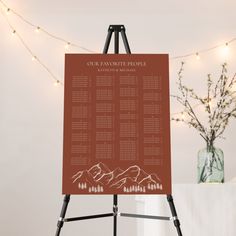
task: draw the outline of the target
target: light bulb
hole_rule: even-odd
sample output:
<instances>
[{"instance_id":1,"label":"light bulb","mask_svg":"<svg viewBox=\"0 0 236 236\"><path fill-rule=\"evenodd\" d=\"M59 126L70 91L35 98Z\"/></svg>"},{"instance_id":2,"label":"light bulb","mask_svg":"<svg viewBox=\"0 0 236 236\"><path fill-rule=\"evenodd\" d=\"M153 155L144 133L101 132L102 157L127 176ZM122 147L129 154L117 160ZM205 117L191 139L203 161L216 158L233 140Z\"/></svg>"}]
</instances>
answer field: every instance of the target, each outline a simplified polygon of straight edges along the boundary
<instances>
[{"instance_id":1,"label":"light bulb","mask_svg":"<svg viewBox=\"0 0 236 236\"><path fill-rule=\"evenodd\" d=\"M54 83L54 86L58 86L60 83L59 79L58 81L57 79Z\"/></svg>"},{"instance_id":2,"label":"light bulb","mask_svg":"<svg viewBox=\"0 0 236 236\"><path fill-rule=\"evenodd\" d=\"M65 46L65 49L68 50L70 45L70 42L67 42Z\"/></svg>"},{"instance_id":3,"label":"light bulb","mask_svg":"<svg viewBox=\"0 0 236 236\"><path fill-rule=\"evenodd\" d=\"M198 52L194 55L196 55L196 59L199 60L200 60L200 56Z\"/></svg>"},{"instance_id":4,"label":"light bulb","mask_svg":"<svg viewBox=\"0 0 236 236\"><path fill-rule=\"evenodd\" d=\"M40 27L38 26L35 30L36 33L39 33L40 31Z\"/></svg>"},{"instance_id":5,"label":"light bulb","mask_svg":"<svg viewBox=\"0 0 236 236\"><path fill-rule=\"evenodd\" d=\"M227 57L229 53L229 48L230 50L229 45L230 44L226 43L225 44L222 49L222 56Z\"/></svg>"},{"instance_id":6,"label":"light bulb","mask_svg":"<svg viewBox=\"0 0 236 236\"><path fill-rule=\"evenodd\" d=\"M6 10L6 14L9 15L11 10L12 9L8 8Z\"/></svg>"},{"instance_id":7,"label":"light bulb","mask_svg":"<svg viewBox=\"0 0 236 236\"><path fill-rule=\"evenodd\" d=\"M12 33L13 37L16 33L16 30L13 30Z\"/></svg>"},{"instance_id":8,"label":"light bulb","mask_svg":"<svg viewBox=\"0 0 236 236\"><path fill-rule=\"evenodd\" d=\"M34 61L38 59L36 58L38 57L34 56L32 57L32 61Z\"/></svg>"},{"instance_id":9,"label":"light bulb","mask_svg":"<svg viewBox=\"0 0 236 236\"><path fill-rule=\"evenodd\" d=\"M229 51L229 44L227 42L224 47L224 53L227 55Z\"/></svg>"},{"instance_id":10,"label":"light bulb","mask_svg":"<svg viewBox=\"0 0 236 236\"><path fill-rule=\"evenodd\" d=\"M212 109L214 109L217 105L217 103L215 99L210 99L208 102L209 107Z\"/></svg>"}]
</instances>

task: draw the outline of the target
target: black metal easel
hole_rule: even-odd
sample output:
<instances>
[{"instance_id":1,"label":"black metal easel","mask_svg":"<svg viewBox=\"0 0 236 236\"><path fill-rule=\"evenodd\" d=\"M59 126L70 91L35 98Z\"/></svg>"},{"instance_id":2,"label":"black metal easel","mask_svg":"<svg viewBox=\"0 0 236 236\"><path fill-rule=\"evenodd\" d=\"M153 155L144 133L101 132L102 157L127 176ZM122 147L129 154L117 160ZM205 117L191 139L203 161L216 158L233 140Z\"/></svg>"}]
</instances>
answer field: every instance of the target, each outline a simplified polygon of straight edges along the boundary
<instances>
[{"instance_id":1,"label":"black metal easel","mask_svg":"<svg viewBox=\"0 0 236 236\"><path fill-rule=\"evenodd\" d=\"M180 222L178 218L173 199L172 195L167 195L167 199L171 211L172 217L159 216L145 215L126 213L118 213L118 196L113 194L113 212L109 213L93 215L78 217L69 218L65 218L66 213L67 209L70 199L70 195L65 195L62 208L59 219L57 224L57 228L55 236L59 236L62 228L65 222L84 220L98 218L109 217L113 217L113 236L117 236L117 216L127 217L138 218L151 219L164 220L168 221L173 220L174 225L176 228L178 236L183 236L180 228ZM105 44L103 53L107 55L112 35L114 31L114 53L117 54L119 53L119 34L121 34L125 48L127 54L132 54L130 49L125 31L124 25L110 25L108 29L108 33Z\"/></svg>"}]
</instances>

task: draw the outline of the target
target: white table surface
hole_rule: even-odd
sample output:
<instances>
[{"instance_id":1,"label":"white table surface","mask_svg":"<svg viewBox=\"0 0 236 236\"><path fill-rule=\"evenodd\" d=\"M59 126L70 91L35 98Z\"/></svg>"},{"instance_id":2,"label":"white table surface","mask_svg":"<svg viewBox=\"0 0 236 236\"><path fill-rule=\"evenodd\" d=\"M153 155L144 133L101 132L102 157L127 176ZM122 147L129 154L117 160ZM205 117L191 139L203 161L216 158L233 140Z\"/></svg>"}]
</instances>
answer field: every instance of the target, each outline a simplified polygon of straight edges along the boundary
<instances>
[{"instance_id":1,"label":"white table surface","mask_svg":"<svg viewBox=\"0 0 236 236\"><path fill-rule=\"evenodd\" d=\"M236 183L227 183L223 184L179 184L173 185L173 196L178 215L181 222L181 228L184 236L236 236ZM170 213L165 196L148 195L148 196L136 196L137 204L137 212L143 214L159 215L170 216ZM145 220L137 219L138 236L172 236L177 235L172 222L152 220Z\"/></svg>"}]
</instances>

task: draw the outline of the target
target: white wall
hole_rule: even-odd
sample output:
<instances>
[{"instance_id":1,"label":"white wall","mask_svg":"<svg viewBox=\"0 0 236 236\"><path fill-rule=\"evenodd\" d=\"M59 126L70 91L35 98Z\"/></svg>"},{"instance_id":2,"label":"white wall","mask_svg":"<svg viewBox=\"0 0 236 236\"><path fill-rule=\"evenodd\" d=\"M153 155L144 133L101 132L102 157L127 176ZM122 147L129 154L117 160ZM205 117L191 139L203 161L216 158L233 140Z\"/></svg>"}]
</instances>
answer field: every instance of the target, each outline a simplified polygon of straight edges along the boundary
<instances>
[{"instance_id":1,"label":"white wall","mask_svg":"<svg viewBox=\"0 0 236 236\"><path fill-rule=\"evenodd\" d=\"M31 57L16 37L12 37L11 31L1 16L0 21L1 36L0 41L0 148L1 152L0 163L1 180L0 185L1 196L0 205L0 235L45 236L53 235L61 204L61 179L63 111L63 88L54 86L49 74L37 63L31 61ZM201 1L173 0L162 1L154 0L125 0L113 1L109 0L65 1L33 1L26 0L22 1L6 0L9 5L27 18L51 32L75 42L95 51L101 52L103 47L109 24L125 24L130 45L133 53L168 53L172 56L195 51L226 41L236 36L235 29L235 14L236 2L232 0L223 1L217 0ZM172 167L174 183L196 183L196 156L199 149L205 146L198 133L182 125L172 123ZM33 29L26 25L11 13L9 19L32 49L59 78L63 81L64 51L64 44L52 39L42 33L36 34ZM217 49L202 56L201 60L196 62L195 58L188 58L185 70L185 79L190 86L196 86L198 90L203 91L206 74L212 73L217 75L224 60ZM235 177L236 167L235 151L236 125L235 120L225 132L226 140L220 140L217 145L225 151L225 166L226 182ZM100 199L89 197L76 197L69 210L72 215L84 214L110 210L111 203L107 206L108 196ZM75 230L83 230L83 235L90 235L97 232L101 235L111 235L111 225L107 219L93 222L94 228L87 222L82 225L76 224L64 228L64 235L75 235ZM171 61L170 68L171 91L176 92L175 79L181 60ZM236 72L235 56L236 48L236 43L231 45L231 54L228 60L230 74ZM127 211L135 208L134 197L129 197L122 200ZM121 235L126 235L125 230L130 228L130 234L135 235L136 229L127 226L129 222L133 226L131 219L128 223L122 221ZM171 110L173 112L181 110L173 102ZM84 52L77 49L71 48L69 52ZM84 208L88 205L89 209Z\"/></svg>"}]
</instances>

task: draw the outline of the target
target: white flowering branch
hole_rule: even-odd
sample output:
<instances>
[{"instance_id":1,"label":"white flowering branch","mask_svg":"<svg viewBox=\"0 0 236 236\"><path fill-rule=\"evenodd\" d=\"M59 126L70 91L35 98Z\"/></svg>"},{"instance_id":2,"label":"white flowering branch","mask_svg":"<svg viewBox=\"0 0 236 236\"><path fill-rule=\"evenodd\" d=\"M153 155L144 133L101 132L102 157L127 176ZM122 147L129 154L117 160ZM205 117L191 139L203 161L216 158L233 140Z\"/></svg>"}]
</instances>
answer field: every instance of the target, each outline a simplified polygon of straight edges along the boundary
<instances>
[{"instance_id":1,"label":"white flowering branch","mask_svg":"<svg viewBox=\"0 0 236 236\"><path fill-rule=\"evenodd\" d=\"M236 74L231 78L228 77L227 72L227 63L223 63L221 73L219 78L215 83L210 74L207 77L207 92L205 96L200 96L191 88L189 88L183 84L183 70L184 64L182 61L181 67L178 73L178 79L177 83L179 92L179 95L171 95L175 100L183 106L184 110L184 116L180 118L178 117L174 117L171 119L177 122L182 122L196 129L204 139L207 143L208 146L212 146L215 139L221 137L225 130L231 118L236 118ZM196 111L196 106L192 105L197 103L203 107L206 113L207 124L206 125L201 121L200 116ZM214 107L213 102L215 105Z\"/></svg>"}]
</instances>

